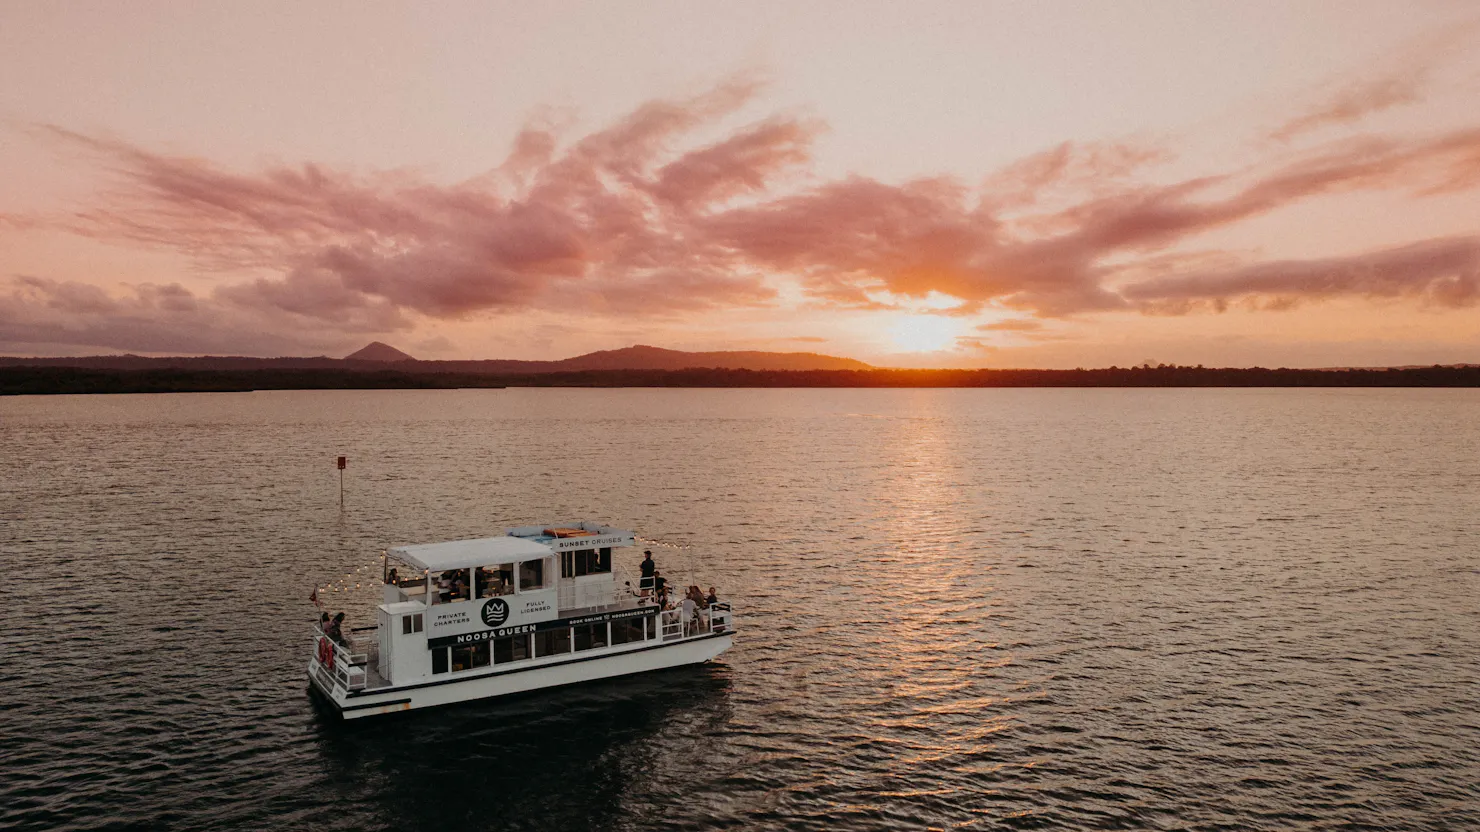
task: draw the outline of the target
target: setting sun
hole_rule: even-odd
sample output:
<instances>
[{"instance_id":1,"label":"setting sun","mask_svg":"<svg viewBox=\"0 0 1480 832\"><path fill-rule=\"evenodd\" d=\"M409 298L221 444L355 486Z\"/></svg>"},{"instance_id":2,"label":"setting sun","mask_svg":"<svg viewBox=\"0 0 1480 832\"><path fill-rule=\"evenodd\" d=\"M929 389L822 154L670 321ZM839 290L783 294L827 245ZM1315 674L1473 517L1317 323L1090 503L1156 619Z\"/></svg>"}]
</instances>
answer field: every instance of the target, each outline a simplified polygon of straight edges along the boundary
<instances>
[{"instance_id":1,"label":"setting sun","mask_svg":"<svg viewBox=\"0 0 1480 832\"><path fill-rule=\"evenodd\" d=\"M960 322L955 319L934 315L908 315L897 319L887 327L891 341L898 349L908 352L936 352L950 349L960 333Z\"/></svg>"}]
</instances>

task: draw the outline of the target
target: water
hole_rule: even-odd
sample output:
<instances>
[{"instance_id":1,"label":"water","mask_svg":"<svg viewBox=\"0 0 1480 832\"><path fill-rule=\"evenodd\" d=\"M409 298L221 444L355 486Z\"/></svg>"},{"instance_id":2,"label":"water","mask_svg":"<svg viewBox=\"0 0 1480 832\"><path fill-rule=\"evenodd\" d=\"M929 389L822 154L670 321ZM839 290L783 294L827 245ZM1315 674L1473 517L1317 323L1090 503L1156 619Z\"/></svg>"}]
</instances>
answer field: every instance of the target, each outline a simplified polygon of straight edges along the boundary
<instances>
[{"instance_id":1,"label":"water","mask_svg":"<svg viewBox=\"0 0 1480 832\"><path fill-rule=\"evenodd\" d=\"M1480 827L1480 491L1480 390L531 390L370 391L0 399L0 566L6 576L0 631L0 827L24 829L515 829L1456 829ZM521 698L340 725L316 712L304 690L311 588L369 564L385 545L487 535L509 524L573 518L606 520L694 550L658 549L660 569L717 586L735 602L741 629L735 648L711 665ZM329 594L330 603L367 622L370 593ZM340 511L334 456L347 454L346 507Z\"/></svg>"}]
</instances>

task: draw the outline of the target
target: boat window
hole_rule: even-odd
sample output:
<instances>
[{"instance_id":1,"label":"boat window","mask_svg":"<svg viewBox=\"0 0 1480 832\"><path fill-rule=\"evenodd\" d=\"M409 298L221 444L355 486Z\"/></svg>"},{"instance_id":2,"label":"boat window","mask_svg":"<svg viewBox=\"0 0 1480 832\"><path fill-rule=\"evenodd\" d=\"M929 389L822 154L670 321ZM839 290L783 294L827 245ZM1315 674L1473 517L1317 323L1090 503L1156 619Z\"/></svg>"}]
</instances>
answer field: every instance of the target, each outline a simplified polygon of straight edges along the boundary
<instances>
[{"instance_id":1,"label":"boat window","mask_svg":"<svg viewBox=\"0 0 1480 832\"><path fill-rule=\"evenodd\" d=\"M498 566L484 567L479 567L476 571L477 590L479 598L486 598L512 594L514 590L514 564L503 564Z\"/></svg>"},{"instance_id":2,"label":"boat window","mask_svg":"<svg viewBox=\"0 0 1480 832\"><path fill-rule=\"evenodd\" d=\"M449 668L448 654L449 648L443 647L441 648L436 648L432 650L432 671L435 675L448 672Z\"/></svg>"},{"instance_id":3,"label":"boat window","mask_svg":"<svg viewBox=\"0 0 1480 832\"><path fill-rule=\"evenodd\" d=\"M469 569L458 569L431 573L433 586L432 604L469 600L471 590L469 582Z\"/></svg>"},{"instance_id":4,"label":"boat window","mask_svg":"<svg viewBox=\"0 0 1480 832\"><path fill-rule=\"evenodd\" d=\"M603 622L594 624L578 625L574 627L574 650L579 651L607 646L607 624Z\"/></svg>"},{"instance_id":5,"label":"boat window","mask_svg":"<svg viewBox=\"0 0 1480 832\"><path fill-rule=\"evenodd\" d=\"M530 591L544 588L544 559L520 562L520 591Z\"/></svg>"},{"instance_id":6,"label":"boat window","mask_svg":"<svg viewBox=\"0 0 1480 832\"><path fill-rule=\"evenodd\" d=\"M467 670L472 668L472 645L460 645L451 648L451 670L455 672L460 671Z\"/></svg>"},{"instance_id":7,"label":"boat window","mask_svg":"<svg viewBox=\"0 0 1480 832\"><path fill-rule=\"evenodd\" d=\"M423 631L423 615L420 613L402 616L403 634L408 634L419 633Z\"/></svg>"},{"instance_id":8,"label":"boat window","mask_svg":"<svg viewBox=\"0 0 1480 832\"><path fill-rule=\"evenodd\" d=\"M559 628L534 633L535 655L539 657L551 655L570 653L570 628Z\"/></svg>"},{"instance_id":9,"label":"boat window","mask_svg":"<svg viewBox=\"0 0 1480 832\"><path fill-rule=\"evenodd\" d=\"M461 646L455 646L451 648L452 671L459 671L475 669L490 666L490 650L487 642L481 642L476 644Z\"/></svg>"},{"instance_id":10,"label":"boat window","mask_svg":"<svg viewBox=\"0 0 1480 832\"><path fill-rule=\"evenodd\" d=\"M649 616L643 616L632 618L611 622L611 643L615 645L634 642L639 642L645 640L645 626Z\"/></svg>"},{"instance_id":11,"label":"boat window","mask_svg":"<svg viewBox=\"0 0 1480 832\"><path fill-rule=\"evenodd\" d=\"M562 553L562 577L577 577L586 575L607 573L611 572L610 559L611 548L604 548L599 550L591 549L585 550L567 551Z\"/></svg>"},{"instance_id":12,"label":"boat window","mask_svg":"<svg viewBox=\"0 0 1480 832\"><path fill-rule=\"evenodd\" d=\"M493 660L495 664L500 664L523 660L529 658L529 636L525 634L497 639L493 643Z\"/></svg>"}]
</instances>

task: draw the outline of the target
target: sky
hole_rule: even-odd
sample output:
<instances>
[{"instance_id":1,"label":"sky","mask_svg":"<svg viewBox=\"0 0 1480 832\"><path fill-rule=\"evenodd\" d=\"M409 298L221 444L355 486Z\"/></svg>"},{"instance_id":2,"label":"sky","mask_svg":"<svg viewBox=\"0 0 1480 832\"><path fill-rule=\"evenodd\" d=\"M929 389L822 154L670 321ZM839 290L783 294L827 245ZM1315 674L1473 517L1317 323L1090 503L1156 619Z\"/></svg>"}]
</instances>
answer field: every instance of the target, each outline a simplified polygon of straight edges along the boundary
<instances>
[{"instance_id":1,"label":"sky","mask_svg":"<svg viewBox=\"0 0 1480 832\"><path fill-rule=\"evenodd\" d=\"M546 3L52 3L0 0L0 355L344 355L376 339L423 358L558 358L641 343L677 349L810 351L913 367L1091 367L1145 363L1309 367L1480 362L1480 12L1469 2Z\"/></svg>"}]
</instances>

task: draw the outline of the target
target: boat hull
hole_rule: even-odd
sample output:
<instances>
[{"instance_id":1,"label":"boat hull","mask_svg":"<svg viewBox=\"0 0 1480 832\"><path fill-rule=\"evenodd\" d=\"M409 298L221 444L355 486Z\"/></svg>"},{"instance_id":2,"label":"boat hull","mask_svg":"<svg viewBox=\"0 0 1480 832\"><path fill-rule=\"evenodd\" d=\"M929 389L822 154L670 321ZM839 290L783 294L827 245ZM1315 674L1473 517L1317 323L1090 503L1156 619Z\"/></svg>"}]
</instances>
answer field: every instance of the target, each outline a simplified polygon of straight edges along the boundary
<instances>
[{"instance_id":1,"label":"boat hull","mask_svg":"<svg viewBox=\"0 0 1480 832\"><path fill-rule=\"evenodd\" d=\"M732 635L726 632L648 645L627 650L552 657L532 663L478 674L347 693L336 687L318 663L311 660L307 668L311 687L320 694L346 719L352 719L509 695L517 693L707 662L733 645Z\"/></svg>"}]
</instances>

